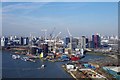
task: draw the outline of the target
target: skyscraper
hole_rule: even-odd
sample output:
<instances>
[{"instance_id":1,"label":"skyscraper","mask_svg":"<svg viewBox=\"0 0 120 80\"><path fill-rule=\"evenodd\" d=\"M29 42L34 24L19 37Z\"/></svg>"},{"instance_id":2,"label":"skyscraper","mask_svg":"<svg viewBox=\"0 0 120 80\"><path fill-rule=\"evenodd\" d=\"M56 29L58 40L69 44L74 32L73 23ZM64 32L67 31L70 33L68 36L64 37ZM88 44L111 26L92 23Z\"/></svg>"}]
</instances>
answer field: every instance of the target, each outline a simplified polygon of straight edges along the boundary
<instances>
[{"instance_id":1,"label":"skyscraper","mask_svg":"<svg viewBox=\"0 0 120 80\"><path fill-rule=\"evenodd\" d=\"M29 43L29 38L27 37L21 37L21 41L20 39L21 43L21 45L28 45Z\"/></svg>"},{"instance_id":2,"label":"skyscraper","mask_svg":"<svg viewBox=\"0 0 120 80\"><path fill-rule=\"evenodd\" d=\"M65 47L68 47L69 42L70 44L70 39L71 38L67 37L65 39Z\"/></svg>"},{"instance_id":3,"label":"skyscraper","mask_svg":"<svg viewBox=\"0 0 120 80\"><path fill-rule=\"evenodd\" d=\"M8 38L4 37L2 37L1 40L1 46L4 46L2 47L7 46L8 40Z\"/></svg>"},{"instance_id":4,"label":"skyscraper","mask_svg":"<svg viewBox=\"0 0 120 80\"><path fill-rule=\"evenodd\" d=\"M86 38L87 37L83 36L81 38L81 48L86 48Z\"/></svg>"},{"instance_id":5,"label":"skyscraper","mask_svg":"<svg viewBox=\"0 0 120 80\"><path fill-rule=\"evenodd\" d=\"M93 46L91 47L96 48L100 48L101 44L100 43L101 39L100 41L100 36L98 35L92 35L92 44Z\"/></svg>"},{"instance_id":6,"label":"skyscraper","mask_svg":"<svg viewBox=\"0 0 120 80\"><path fill-rule=\"evenodd\" d=\"M86 38L86 48L89 48L89 40L90 39Z\"/></svg>"}]
</instances>

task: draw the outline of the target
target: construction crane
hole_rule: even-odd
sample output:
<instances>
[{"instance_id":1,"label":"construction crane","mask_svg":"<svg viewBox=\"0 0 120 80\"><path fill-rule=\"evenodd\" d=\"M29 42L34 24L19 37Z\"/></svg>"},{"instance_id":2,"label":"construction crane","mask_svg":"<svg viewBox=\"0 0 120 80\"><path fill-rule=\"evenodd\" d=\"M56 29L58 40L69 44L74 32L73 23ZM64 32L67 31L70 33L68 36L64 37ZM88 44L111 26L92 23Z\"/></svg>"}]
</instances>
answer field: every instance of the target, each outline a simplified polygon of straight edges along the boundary
<instances>
[{"instance_id":1,"label":"construction crane","mask_svg":"<svg viewBox=\"0 0 120 80\"><path fill-rule=\"evenodd\" d=\"M34 32L30 32L29 41L29 46L30 46L34 45L32 43L33 36L33 33L36 33Z\"/></svg>"},{"instance_id":2,"label":"construction crane","mask_svg":"<svg viewBox=\"0 0 120 80\"><path fill-rule=\"evenodd\" d=\"M33 42L32 43L33 35L34 32L30 32L29 41L29 45L28 54L30 54L32 50Z\"/></svg>"},{"instance_id":3,"label":"construction crane","mask_svg":"<svg viewBox=\"0 0 120 80\"><path fill-rule=\"evenodd\" d=\"M55 30L55 26L50 34L50 44L49 42L50 46L50 51L52 51L52 45L51 41L53 37L53 34Z\"/></svg>"},{"instance_id":4,"label":"construction crane","mask_svg":"<svg viewBox=\"0 0 120 80\"><path fill-rule=\"evenodd\" d=\"M56 43L56 39L61 33L60 31L55 37L55 52L57 48Z\"/></svg>"},{"instance_id":5,"label":"construction crane","mask_svg":"<svg viewBox=\"0 0 120 80\"><path fill-rule=\"evenodd\" d=\"M72 36L68 28L67 29L70 39L70 44L71 54L72 52Z\"/></svg>"},{"instance_id":6,"label":"construction crane","mask_svg":"<svg viewBox=\"0 0 120 80\"><path fill-rule=\"evenodd\" d=\"M53 37L53 34L56 28L54 27L51 33L50 34L50 39L54 38Z\"/></svg>"},{"instance_id":7,"label":"construction crane","mask_svg":"<svg viewBox=\"0 0 120 80\"><path fill-rule=\"evenodd\" d=\"M44 32L44 37L46 41L47 37L46 39L47 35L47 29L41 29L43 30L40 30Z\"/></svg>"},{"instance_id":8,"label":"construction crane","mask_svg":"<svg viewBox=\"0 0 120 80\"><path fill-rule=\"evenodd\" d=\"M61 33L60 31L55 37L55 40Z\"/></svg>"}]
</instances>

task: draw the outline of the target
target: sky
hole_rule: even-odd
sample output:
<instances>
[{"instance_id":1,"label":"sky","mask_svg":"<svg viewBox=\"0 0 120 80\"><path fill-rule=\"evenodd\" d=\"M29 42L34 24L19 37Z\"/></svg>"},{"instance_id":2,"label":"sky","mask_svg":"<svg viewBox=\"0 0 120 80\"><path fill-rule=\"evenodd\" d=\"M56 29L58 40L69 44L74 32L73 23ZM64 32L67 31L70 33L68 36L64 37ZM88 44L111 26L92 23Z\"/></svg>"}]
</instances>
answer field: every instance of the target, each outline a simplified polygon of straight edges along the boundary
<instances>
[{"instance_id":1,"label":"sky","mask_svg":"<svg viewBox=\"0 0 120 80\"><path fill-rule=\"evenodd\" d=\"M54 31L53 35L57 35L60 31L61 32L60 36L69 36L67 29L68 28L72 36L74 36L78 37L83 35L88 36L98 33L102 35L117 35L118 33L118 3L116 2L3 2L2 5L2 34L6 36L9 35L28 36L29 36L30 32L31 34L36 36L40 36L44 35L44 32L40 30L45 29L47 29L47 35L49 36L50 32L51 34L54 29Z\"/></svg>"}]
</instances>

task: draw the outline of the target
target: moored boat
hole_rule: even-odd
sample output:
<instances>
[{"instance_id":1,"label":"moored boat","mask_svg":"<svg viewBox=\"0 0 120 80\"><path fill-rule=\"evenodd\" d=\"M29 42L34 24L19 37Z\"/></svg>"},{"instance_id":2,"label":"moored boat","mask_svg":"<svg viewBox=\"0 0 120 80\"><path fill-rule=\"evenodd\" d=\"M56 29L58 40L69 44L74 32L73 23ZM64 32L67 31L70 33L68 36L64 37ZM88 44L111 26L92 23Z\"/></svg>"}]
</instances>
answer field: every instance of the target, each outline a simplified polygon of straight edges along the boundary
<instances>
[{"instance_id":1,"label":"moored boat","mask_svg":"<svg viewBox=\"0 0 120 80\"><path fill-rule=\"evenodd\" d=\"M16 55L12 55L13 60L14 59L17 59L17 56Z\"/></svg>"},{"instance_id":2,"label":"moored boat","mask_svg":"<svg viewBox=\"0 0 120 80\"><path fill-rule=\"evenodd\" d=\"M15 59L19 59L21 57L18 55L12 55L12 58Z\"/></svg>"}]
</instances>

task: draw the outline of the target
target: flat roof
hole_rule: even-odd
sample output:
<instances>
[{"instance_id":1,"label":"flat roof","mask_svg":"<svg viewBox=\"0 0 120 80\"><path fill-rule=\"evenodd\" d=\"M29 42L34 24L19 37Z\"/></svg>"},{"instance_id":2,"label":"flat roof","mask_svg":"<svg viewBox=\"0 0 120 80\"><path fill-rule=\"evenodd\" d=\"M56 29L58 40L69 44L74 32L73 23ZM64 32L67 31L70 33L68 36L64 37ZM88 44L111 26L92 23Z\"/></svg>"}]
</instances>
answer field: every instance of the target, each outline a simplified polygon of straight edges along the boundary
<instances>
[{"instance_id":1,"label":"flat roof","mask_svg":"<svg viewBox=\"0 0 120 80\"><path fill-rule=\"evenodd\" d=\"M107 66L105 67L116 72L120 72L120 65L119 67L113 66Z\"/></svg>"}]
</instances>

